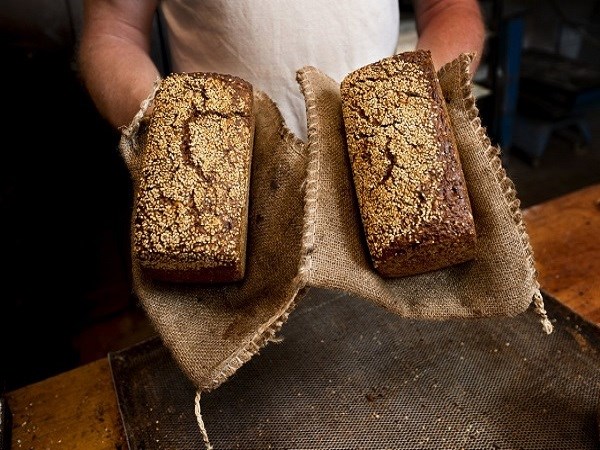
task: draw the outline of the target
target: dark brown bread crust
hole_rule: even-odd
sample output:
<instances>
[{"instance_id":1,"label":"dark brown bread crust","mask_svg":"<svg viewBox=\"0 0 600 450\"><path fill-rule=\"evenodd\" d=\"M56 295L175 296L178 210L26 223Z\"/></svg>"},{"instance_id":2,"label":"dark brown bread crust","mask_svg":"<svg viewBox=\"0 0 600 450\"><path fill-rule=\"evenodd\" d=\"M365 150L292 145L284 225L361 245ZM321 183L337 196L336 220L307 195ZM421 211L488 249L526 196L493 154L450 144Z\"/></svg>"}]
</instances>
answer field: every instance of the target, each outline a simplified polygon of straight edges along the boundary
<instances>
[{"instance_id":1,"label":"dark brown bread crust","mask_svg":"<svg viewBox=\"0 0 600 450\"><path fill-rule=\"evenodd\" d=\"M474 256L476 239L474 223L454 136L437 76L428 51L415 51L393 56L357 70L343 80L341 88L344 121L354 182L366 239L375 269L384 276L392 277L418 274L466 261Z\"/></svg>"},{"instance_id":2,"label":"dark brown bread crust","mask_svg":"<svg viewBox=\"0 0 600 450\"><path fill-rule=\"evenodd\" d=\"M243 279L245 269L250 173L254 131L253 100L252 86L242 79L227 75L211 73L182 73L165 77L155 98L153 112L144 146L142 169L135 205L133 228L133 253L146 273L159 280L178 282L229 282Z\"/></svg>"}]
</instances>

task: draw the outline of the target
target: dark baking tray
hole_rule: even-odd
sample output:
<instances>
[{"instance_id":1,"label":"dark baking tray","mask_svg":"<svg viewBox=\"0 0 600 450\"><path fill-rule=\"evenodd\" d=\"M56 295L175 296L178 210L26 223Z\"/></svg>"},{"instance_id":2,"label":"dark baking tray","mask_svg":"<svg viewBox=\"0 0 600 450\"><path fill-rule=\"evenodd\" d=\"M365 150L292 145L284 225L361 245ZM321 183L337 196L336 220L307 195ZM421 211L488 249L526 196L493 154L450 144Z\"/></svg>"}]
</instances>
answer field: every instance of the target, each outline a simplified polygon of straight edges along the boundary
<instances>
[{"instance_id":1,"label":"dark baking tray","mask_svg":"<svg viewBox=\"0 0 600 450\"><path fill-rule=\"evenodd\" d=\"M269 345L216 391L202 395L202 414L214 449L431 449L448 448L481 449L599 449L598 424L600 397L600 330L545 294L547 310L555 325L555 333L546 336L532 310L517 317L435 322L403 319L358 298L315 290L302 300L282 329L283 343ZM197 449L203 447L194 412L194 389L157 338L109 356L125 432L131 449Z\"/></svg>"}]
</instances>

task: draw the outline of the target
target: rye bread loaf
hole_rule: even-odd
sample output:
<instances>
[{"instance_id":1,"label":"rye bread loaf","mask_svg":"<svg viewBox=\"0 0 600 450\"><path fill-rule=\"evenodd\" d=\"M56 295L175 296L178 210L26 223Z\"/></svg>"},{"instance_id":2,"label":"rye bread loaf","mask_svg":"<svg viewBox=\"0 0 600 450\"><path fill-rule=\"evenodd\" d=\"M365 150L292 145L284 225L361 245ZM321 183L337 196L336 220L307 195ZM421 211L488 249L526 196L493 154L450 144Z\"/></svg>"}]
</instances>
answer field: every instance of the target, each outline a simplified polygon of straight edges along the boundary
<instances>
[{"instance_id":1,"label":"rye bread loaf","mask_svg":"<svg viewBox=\"0 0 600 450\"><path fill-rule=\"evenodd\" d=\"M248 82L233 76L211 73L172 74L163 80L154 100L153 111L143 149L142 169L136 196L133 227L133 252L143 270L152 277L160 280L179 282L230 282L242 279L245 271L250 172L254 133L253 90Z\"/></svg>"},{"instance_id":2,"label":"rye bread loaf","mask_svg":"<svg viewBox=\"0 0 600 450\"><path fill-rule=\"evenodd\" d=\"M411 275L426 272L466 261L474 256L476 239L474 222L454 136L437 76L428 51L414 51L400 54L361 68L349 74L341 84L342 108L353 178L368 249L375 269L383 276L392 277Z\"/></svg>"}]
</instances>

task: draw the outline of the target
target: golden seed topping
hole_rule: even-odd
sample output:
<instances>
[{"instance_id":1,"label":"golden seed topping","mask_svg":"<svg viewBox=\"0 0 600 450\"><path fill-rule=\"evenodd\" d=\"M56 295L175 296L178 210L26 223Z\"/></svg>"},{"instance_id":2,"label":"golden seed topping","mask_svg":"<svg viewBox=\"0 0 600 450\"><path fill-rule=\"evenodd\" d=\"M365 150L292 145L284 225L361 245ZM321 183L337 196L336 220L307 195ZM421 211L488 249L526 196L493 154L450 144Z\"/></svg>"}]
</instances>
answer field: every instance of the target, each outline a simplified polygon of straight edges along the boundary
<instances>
[{"instance_id":1,"label":"golden seed topping","mask_svg":"<svg viewBox=\"0 0 600 450\"><path fill-rule=\"evenodd\" d=\"M341 89L344 123L355 188L367 241L373 260L382 258L387 253L427 242L431 244L443 241L443 235L458 232L444 225L468 211L468 203L458 160L452 137L442 99L438 98L438 82L431 61L425 52L410 52L379 61L349 74L342 83ZM456 198L448 202L448 183L464 196L458 208L452 209ZM473 225L455 220L453 226L464 230ZM439 227L438 233L427 233L433 227Z\"/></svg>"},{"instance_id":2,"label":"golden seed topping","mask_svg":"<svg viewBox=\"0 0 600 450\"><path fill-rule=\"evenodd\" d=\"M197 268L239 264L245 236L251 157L253 137L252 92L249 84L237 78L215 74L174 74L163 81L154 101L154 108L145 145L133 233L134 249L143 265L165 269Z\"/></svg>"}]
</instances>

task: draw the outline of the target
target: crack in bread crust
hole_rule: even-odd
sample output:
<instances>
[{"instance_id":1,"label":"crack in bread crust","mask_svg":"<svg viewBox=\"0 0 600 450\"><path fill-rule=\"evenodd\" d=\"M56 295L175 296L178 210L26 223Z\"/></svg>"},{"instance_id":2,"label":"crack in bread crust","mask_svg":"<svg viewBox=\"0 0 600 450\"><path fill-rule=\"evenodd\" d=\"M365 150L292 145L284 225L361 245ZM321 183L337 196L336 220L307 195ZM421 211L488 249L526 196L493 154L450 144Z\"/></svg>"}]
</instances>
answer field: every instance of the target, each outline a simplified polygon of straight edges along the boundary
<instances>
[{"instance_id":1,"label":"crack in bread crust","mask_svg":"<svg viewBox=\"0 0 600 450\"><path fill-rule=\"evenodd\" d=\"M140 183L136 200L133 236L134 252L142 267L156 278L172 281L234 281L242 278L244 273L250 173L254 126L252 86L239 78L213 73L172 74L163 81L154 101L154 109L144 147Z\"/></svg>"},{"instance_id":2,"label":"crack in bread crust","mask_svg":"<svg viewBox=\"0 0 600 450\"><path fill-rule=\"evenodd\" d=\"M461 166L438 80L428 52L416 51L397 55L359 69L346 77L341 86L343 115L354 183L366 239L374 266L382 274L388 276L402 276L433 270L470 259L475 251L475 228Z\"/></svg>"}]
</instances>

